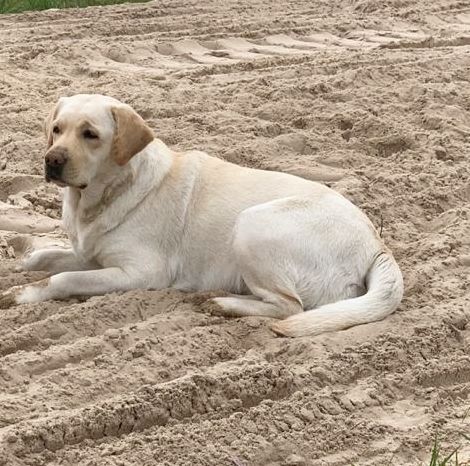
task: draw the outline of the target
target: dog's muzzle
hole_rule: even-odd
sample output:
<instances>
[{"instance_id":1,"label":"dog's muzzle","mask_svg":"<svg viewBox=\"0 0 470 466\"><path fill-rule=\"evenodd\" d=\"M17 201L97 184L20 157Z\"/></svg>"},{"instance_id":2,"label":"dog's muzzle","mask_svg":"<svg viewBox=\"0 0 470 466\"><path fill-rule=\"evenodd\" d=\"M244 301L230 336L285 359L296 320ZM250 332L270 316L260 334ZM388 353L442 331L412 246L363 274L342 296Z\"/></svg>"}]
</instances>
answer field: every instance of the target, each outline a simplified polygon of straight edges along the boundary
<instances>
[{"instance_id":1,"label":"dog's muzzle","mask_svg":"<svg viewBox=\"0 0 470 466\"><path fill-rule=\"evenodd\" d=\"M66 149L58 147L51 150L46 154L45 159L45 175L46 181L61 181L62 177L63 169L68 159L68 153Z\"/></svg>"}]
</instances>

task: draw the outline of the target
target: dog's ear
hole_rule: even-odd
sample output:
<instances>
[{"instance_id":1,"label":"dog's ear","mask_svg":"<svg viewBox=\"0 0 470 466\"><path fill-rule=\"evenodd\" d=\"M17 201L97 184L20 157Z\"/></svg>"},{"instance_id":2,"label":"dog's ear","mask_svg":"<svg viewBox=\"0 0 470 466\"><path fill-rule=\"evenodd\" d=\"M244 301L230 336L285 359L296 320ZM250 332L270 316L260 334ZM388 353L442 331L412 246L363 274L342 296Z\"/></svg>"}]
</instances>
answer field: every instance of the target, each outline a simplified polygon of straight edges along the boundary
<instances>
[{"instance_id":1,"label":"dog's ear","mask_svg":"<svg viewBox=\"0 0 470 466\"><path fill-rule=\"evenodd\" d=\"M52 146L53 142L53 138L52 125L53 122L57 116L60 104L62 99L59 99L59 100L56 104L52 109L49 114L46 118L43 123L43 128L45 133L47 144L47 149L48 149Z\"/></svg>"},{"instance_id":2,"label":"dog's ear","mask_svg":"<svg viewBox=\"0 0 470 466\"><path fill-rule=\"evenodd\" d=\"M135 155L141 151L154 139L154 135L152 131L138 114L130 108L125 106L111 107L111 111L115 122L115 132L112 149L112 156L118 165L124 165Z\"/></svg>"}]
</instances>

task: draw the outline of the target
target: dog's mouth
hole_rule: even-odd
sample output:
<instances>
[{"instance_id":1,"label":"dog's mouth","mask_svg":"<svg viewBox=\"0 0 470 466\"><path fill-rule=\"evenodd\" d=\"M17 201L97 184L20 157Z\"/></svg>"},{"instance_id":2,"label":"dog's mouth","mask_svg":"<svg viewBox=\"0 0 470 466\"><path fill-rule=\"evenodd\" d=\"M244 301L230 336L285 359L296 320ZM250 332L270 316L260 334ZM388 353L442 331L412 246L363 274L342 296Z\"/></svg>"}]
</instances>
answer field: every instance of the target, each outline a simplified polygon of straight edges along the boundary
<instances>
[{"instance_id":1,"label":"dog's mouth","mask_svg":"<svg viewBox=\"0 0 470 466\"><path fill-rule=\"evenodd\" d=\"M66 187L67 185L64 181L58 178L53 177L46 175L45 178L46 182L51 182L59 186L60 187Z\"/></svg>"},{"instance_id":2,"label":"dog's mouth","mask_svg":"<svg viewBox=\"0 0 470 466\"><path fill-rule=\"evenodd\" d=\"M63 180L59 178L53 177L49 175L46 174L45 177L46 182L50 182L62 188L69 187L70 187L82 190L86 188L88 186L87 184L83 184L75 185L71 183L68 183Z\"/></svg>"}]
</instances>

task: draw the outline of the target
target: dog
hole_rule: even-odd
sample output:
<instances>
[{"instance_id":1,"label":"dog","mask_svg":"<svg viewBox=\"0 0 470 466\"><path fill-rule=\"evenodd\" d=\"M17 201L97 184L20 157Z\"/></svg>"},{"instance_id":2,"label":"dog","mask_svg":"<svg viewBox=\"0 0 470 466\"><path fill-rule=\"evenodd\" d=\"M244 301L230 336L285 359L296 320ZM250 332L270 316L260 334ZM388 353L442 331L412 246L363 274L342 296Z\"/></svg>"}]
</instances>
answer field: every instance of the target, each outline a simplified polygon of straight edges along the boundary
<instances>
[{"instance_id":1,"label":"dog","mask_svg":"<svg viewBox=\"0 0 470 466\"><path fill-rule=\"evenodd\" d=\"M340 194L321 184L283 173L242 167L194 150L178 153L169 149L130 106L108 96L82 94L60 99L45 122L47 149L45 156L45 179L64 188L63 224L72 245L72 249L45 249L32 252L23 262L23 270L46 270L50 278L25 286L16 286L3 293L0 300L3 306L80 296L89 296L136 289L174 289L197 292L220 290L226 292L207 301L210 308L225 316L263 316L279 319L270 327L279 335L294 337L320 334L383 319L397 308L403 296L403 278L398 265L365 214Z\"/></svg>"}]
</instances>

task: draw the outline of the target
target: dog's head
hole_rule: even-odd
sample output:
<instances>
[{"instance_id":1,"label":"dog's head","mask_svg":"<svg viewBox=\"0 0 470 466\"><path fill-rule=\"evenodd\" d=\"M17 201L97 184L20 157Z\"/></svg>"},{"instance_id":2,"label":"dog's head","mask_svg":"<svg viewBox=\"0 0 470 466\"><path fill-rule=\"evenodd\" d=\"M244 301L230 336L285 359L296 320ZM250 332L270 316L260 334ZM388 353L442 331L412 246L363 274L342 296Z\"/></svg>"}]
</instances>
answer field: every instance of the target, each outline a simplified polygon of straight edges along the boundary
<instances>
[{"instance_id":1,"label":"dog's head","mask_svg":"<svg viewBox=\"0 0 470 466\"><path fill-rule=\"evenodd\" d=\"M152 131L132 108L111 97L99 95L88 95L82 94L60 99L46 120L45 127L47 142L47 150L45 156L45 176L47 181L52 181L61 186L69 186L82 189L87 187L96 176L103 175L113 167L125 165L132 157L144 149L154 138Z\"/></svg>"}]
</instances>

